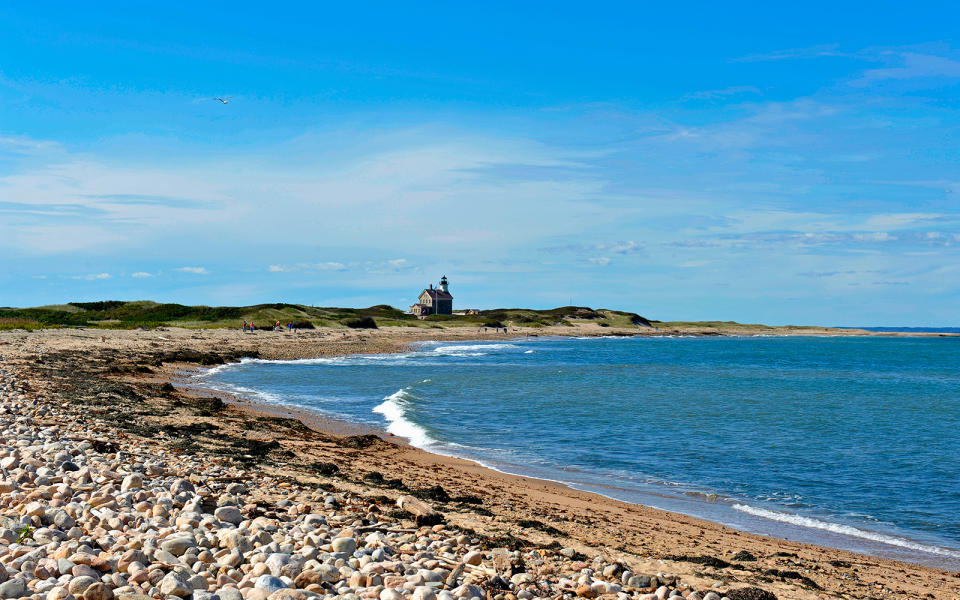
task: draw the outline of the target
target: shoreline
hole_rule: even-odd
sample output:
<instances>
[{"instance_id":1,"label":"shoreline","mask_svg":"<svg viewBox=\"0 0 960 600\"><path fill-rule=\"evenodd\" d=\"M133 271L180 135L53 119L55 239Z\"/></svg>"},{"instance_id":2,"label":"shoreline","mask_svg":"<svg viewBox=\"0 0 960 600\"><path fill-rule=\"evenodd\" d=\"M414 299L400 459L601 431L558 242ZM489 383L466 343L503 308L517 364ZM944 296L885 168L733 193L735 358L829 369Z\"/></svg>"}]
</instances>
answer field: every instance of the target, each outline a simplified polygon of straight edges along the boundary
<instances>
[{"instance_id":1,"label":"shoreline","mask_svg":"<svg viewBox=\"0 0 960 600\"><path fill-rule=\"evenodd\" d=\"M137 397L126 401L117 386L111 412L142 410L157 403L172 409L152 410L143 420L150 424L154 439L193 452L226 456L214 436L196 435L188 441L170 433L203 423L218 427L220 439L239 435L281 448L265 456L262 469L299 480L317 480L354 493L397 495L396 481L413 490L438 485L453 498L480 497L481 505L441 499L433 502L450 524L522 545L571 547L587 555L604 554L638 572L670 572L695 589L723 589L752 584L774 592L780 598L819 598L824 594L852 598L885 597L912 598L929 593L938 600L953 600L960 585L960 573L741 532L717 523L616 500L561 484L492 470L470 461L429 453L387 437L388 443L364 441L366 433L331 429L331 423L314 423L319 432L306 434L287 418L257 405L206 410L202 394L164 391L163 384L176 380L176 372L202 365L215 352L218 360L235 360L243 355L282 359L394 352L417 340L504 340L504 336L478 336L476 331L420 330L408 332L319 331L295 340L267 334L245 337L238 332L204 332L181 330L146 332L77 331L0 335L0 356L9 361L13 355L31 380L50 390L51 397L96 406L80 388L110 380L137 392ZM130 423L109 413L91 412L106 432L123 432L120 436L139 436L144 423ZM333 475L317 473L318 465L337 465ZM757 560L731 559L746 552ZM76 368L79 373L65 373L67 365ZM95 373L91 368L95 358L100 363ZM152 366L160 357L165 357L160 367Z\"/></svg>"},{"instance_id":2,"label":"shoreline","mask_svg":"<svg viewBox=\"0 0 960 600\"><path fill-rule=\"evenodd\" d=\"M689 490L672 493L666 483L660 491L652 484L639 488L620 487L611 483L563 478L562 470L536 469L529 465L484 459L446 449L450 442L417 444L401 435L389 432L389 419L386 427L379 427L287 403L247 397L245 392L232 391L205 385L194 380L210 370L200 367L183 372L178 378L179 386L191 393L214 393L237 407L274 416L293 418L322 433L337 435L377 435L385 441L435 456L437 461L452 459L468 462L499 474L558 485L573 491L596 495L605 499L704 520L749 534L797 541L814 545L934 568L960 569L960 550L919 541L900 535L875 531L776 510L751 505L742 500ZM414 342L396 352L404 352L419 342ZM345 359L364 355L344 355ZM255 390L250 390L250 396L260 394ZM456 340L462 342L489 340ZM281 362L297 363L296 359Z\"/></svg>"}]
</instances>

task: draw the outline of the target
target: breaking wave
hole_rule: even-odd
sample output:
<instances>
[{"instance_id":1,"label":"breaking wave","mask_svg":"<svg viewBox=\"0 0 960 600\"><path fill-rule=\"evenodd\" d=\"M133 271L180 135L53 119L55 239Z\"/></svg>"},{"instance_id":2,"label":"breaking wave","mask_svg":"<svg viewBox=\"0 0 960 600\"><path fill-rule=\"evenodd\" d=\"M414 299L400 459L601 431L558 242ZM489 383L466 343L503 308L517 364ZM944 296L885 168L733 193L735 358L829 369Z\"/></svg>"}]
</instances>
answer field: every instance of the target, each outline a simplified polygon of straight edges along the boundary
<instances>
[{"instance_id":1,"label":"breaking wave","mask_svg":"<svg viewBox=\"0 0 960 600\"><path fill-rule=\"evenodd\" d=\"M387 431L397 436L405 438L415 447L423 448L436 442L425 429L407 418L406 414L408 405L416 398L405 389L402 389L386 397L383 402L371 410L376 413L383 415L388 422Z\"/></svg>"},{"instance_id":2,"label":"breaking wave","mask_svg":"<svg viewBox=\"0 0 960 600\"><path fill-rule=\"evenodd\" d=\"M741 504L734 504L733 509L762 518L807 528L817 529L885 544L937 555L960 558L960 552L936 546L919 543L902 538L864 530L854 527L820 520L814 518L769 510Z\"/></svg>"}]
</instances>

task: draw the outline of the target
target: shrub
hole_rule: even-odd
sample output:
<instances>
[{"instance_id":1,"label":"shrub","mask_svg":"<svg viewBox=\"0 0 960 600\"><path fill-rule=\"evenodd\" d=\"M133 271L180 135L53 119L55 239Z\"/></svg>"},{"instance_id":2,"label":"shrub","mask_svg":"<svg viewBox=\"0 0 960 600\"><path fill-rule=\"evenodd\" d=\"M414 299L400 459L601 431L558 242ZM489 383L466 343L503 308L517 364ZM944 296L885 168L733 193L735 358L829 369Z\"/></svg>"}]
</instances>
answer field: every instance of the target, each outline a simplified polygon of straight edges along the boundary
<instances>
[{"instance_id":1,"label":"shrub","mask_svg":"<svg viewBox=\"0 0 960 600\"><path fill-rule=\"evenodd\" d=\"M342 322L343 324L350 328L361 329L377 329L377 325L374 319L370 316L353 319L348 319Z\"/></svg>"}]
</instances>

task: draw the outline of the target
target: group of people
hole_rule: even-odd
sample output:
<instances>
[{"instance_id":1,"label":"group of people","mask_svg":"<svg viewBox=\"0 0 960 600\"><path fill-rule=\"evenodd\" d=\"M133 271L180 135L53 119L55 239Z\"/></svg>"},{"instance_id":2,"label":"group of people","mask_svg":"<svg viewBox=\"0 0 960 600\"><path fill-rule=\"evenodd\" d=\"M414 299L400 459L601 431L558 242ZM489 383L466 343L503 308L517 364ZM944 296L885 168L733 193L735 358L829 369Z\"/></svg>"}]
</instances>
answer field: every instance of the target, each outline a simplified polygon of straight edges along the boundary
<instances>
[{"instance_id":1,"label":"group of people","mask_svg":"<svg viewBox=\"0 0 960 600\"><path fill-rule=\"evenodd\" d=\"M253 323L249 323L244 319L242 326L243 332L252 332L257 330L259 328ZM273 328L274 331L282 331L281 321L277 320L274 325ZM286 327L289 332L295 332L295 326L293 322L288 322Z\"/></svg>"}]
</instances>

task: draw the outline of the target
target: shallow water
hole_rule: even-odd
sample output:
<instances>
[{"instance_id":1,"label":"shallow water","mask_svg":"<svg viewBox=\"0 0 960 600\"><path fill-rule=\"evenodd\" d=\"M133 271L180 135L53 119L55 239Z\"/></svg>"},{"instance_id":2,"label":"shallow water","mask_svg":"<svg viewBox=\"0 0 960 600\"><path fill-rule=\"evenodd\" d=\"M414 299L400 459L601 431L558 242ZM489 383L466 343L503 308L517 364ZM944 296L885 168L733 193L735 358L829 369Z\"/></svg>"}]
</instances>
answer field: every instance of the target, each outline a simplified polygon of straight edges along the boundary
<instances>
[{"instance_id":1,"label":"shallow water","mask_svg":"<svg viewBox=\"0 0 960 600\"><path fill-rule=\"evenodd\" d=\"M698 516L755 532L951 568L960 568L960 338L760 337L756 338L565 338L508 340L502 343L426 343L404 354L289 361L249 361L217 368L198 377L197 382L260 400L308 408L336 418L381 427L431 451L470 458L501 470L556 480L613 497Z\"/></svg>"}]
</instances>

